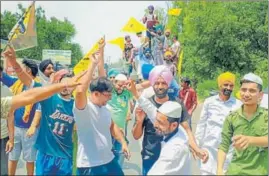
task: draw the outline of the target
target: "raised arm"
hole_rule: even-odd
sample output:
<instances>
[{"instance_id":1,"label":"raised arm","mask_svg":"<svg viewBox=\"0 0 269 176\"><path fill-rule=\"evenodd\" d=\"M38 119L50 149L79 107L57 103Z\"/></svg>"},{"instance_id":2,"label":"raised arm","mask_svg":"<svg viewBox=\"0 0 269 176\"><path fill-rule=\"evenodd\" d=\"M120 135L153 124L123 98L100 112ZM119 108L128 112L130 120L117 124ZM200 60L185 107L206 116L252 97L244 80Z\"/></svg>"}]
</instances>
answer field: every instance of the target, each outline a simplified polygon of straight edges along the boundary
<instances>
[{"instance_id":1,"label":"raised arm","mask_svg":"<svg viewBox=\"0 0 269 176\"><path fill-rule=\"evenodd\" d=\"M92 54L89 59L91 60L91 62L88 67L88 69L85 75L81 78L80 83L81 81L81 85L77 86L76 91L75 104L77 109L81 110L84 109L87 103L87 94L86 94L88 90L90 83L92 79L93 73L95 69L98 64L100 55L99 52L95 52L97 53Z\"/></svg>"},{"instance_id":2,"label":"raised arm","mask_svg":"<svg viewBox=\"0 0 269 176\"><path fill-rule=\"evenodd\" d=\"M11 102L11 106L10 111L13 111L19 108L20 107L25 106L29 104L33 104L37 102L41 101L51 96L56 93L60 92L65 88L71 88L75 87L80 84L76 81L84 74L80 74L80 75L73 77L70 82L67 82L57 83L43 87L41 87L30 89L14 96L12 98Z\"/></svg>"},{"instance_id":3,"label":"raised arm","mask_svg":"<svg viewBox=\"0 0 269 176\"><path fill-rule=\"evenodd\" d=\"M8 46L6 51L3 54L4 57L9 61L16 73L18 77L22 82L22 83L28 87L30 87L32 83L33 80L29 74L24 71L21 67L21 65L17 62L16 58L16 54L14 49L13 48Z\"/></svg>"},{"instance_id":4,"label":"raised arm","mask_svg":"<svg viewBox=\"0 0 269 176\"><path fill-rule=\"evenodd\" d=\"M98 72L100 77L105 77L106 75L106 73L104 67L104 53L105 41L105 37L99 41L100 58L100 60L98 64Z\"/></svg>"}]
</instances>

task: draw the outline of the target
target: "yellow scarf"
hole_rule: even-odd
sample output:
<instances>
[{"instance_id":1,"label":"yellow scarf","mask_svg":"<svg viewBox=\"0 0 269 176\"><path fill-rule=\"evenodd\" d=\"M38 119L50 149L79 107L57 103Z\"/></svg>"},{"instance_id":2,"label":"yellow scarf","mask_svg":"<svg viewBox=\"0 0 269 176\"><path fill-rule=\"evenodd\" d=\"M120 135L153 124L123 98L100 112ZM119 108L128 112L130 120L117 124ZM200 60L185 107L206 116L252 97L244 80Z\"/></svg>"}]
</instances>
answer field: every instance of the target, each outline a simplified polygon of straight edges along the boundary
<instances>
[{"instance_id":1,"label":"yellow scarf","mask_svg":"<svg viewBox=\"0 0 269 176\"><path fill-rule=\"evenodd\" d=\"M10 88L14 96L15 95L16 95L22 92L23 90L23 86L25 85L21 82L22 81L18 79ZM22 118L25 123L27 123L29 120L30 113L32 109L33 105L34 104L30 104L30 105L25 106L24 114ZM35 82L39 82L39 79L37 78L34 79Z\"/></svg>"}]
</instances>

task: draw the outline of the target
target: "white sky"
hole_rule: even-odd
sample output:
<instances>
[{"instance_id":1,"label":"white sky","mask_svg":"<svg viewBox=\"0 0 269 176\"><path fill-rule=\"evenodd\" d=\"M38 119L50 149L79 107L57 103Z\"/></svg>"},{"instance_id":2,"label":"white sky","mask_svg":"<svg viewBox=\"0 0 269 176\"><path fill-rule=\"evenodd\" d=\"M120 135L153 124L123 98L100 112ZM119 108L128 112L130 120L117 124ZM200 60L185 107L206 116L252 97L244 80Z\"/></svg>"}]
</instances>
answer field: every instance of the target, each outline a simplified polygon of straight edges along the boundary
<instances>
[{"instance_id":1,"label":"white sky","mask_svg":"<svg viewBox=\"0 0 269 176\"><path fill-rule=\"evenodd\" d=\"M104 35L105 35L107 41L112 39L126 35L126 33L120 32L121 28L126 24L130 17L134 17L138 20L141 20L148 5L152 5L160 7L166 8L166 4L165 1L36 1L36 7L41 6L45 10L45 14L48 19L53 16L58 19L63 20L66 16L70 22L75 26L77 32L73 40L75 42L80 44L82 48L84 55L98 39ZM23 7L28 7L32 1L1 1L1 12L8 10L12 12L19 12L17 5L18 3L22 3ZM111 56L111 62L115 62L122 55L121 51L117 45L106 44L105 57ZM134 45L137 41L134 35L131 36L133 40Z\"/></svg>"}]
</instances>

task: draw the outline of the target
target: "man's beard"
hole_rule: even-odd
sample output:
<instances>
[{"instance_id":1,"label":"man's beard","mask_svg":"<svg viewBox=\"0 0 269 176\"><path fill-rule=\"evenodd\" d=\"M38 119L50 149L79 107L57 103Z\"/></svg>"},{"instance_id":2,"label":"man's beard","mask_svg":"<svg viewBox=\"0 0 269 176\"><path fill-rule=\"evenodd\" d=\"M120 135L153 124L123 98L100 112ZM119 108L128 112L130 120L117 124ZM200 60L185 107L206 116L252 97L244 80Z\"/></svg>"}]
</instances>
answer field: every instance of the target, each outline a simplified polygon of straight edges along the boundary
<instances>
[{"instance_id":1,"label":"man's beard","mask_svg":"<svg viewBox=\"0 0 269 176\"><path fill-rule=\"evenodd\" d=\"M155 95L159 98L161 99L166 97L168 93L168 89L161 89L163 91L159 91L161 90L159 89L154 89Z\"/></svg>"},{"instance_id":2,"label":"man's beard","mask_svg":"<svg viewBox=\"0 0 269 176\"><path fill-rule=\"evenodd\" d=\"M224 95L230 97L232 93L232 90L230 90L226 88L225 88L222 90L223 94Z\"/></svg>"}]
</instances>

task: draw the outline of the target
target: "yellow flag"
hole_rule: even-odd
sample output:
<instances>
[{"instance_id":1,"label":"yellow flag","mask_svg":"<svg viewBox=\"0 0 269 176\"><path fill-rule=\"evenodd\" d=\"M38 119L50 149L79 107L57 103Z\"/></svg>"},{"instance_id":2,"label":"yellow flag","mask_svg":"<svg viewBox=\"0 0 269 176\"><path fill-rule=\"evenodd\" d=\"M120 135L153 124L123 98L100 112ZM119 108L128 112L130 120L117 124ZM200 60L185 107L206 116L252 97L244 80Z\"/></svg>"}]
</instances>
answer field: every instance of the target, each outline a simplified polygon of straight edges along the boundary
<instances>
[{"instance_id":1,"label":"yellow flag","mask_svg":"<svg viewBox=\"0 0 269 176\"><path fill-rule=\"evenodd\" d=\"M180 53L179 57L178 70L178 75L181 75L182 66L183 60L183 49Z\"/></svg>"},{"instance_id":2,"label":"yellow flag","mask_svg":"<svg viewBox=\"0 0 269 176\"><path fill-rule=\"evenodd\" d=\"M99 47L99 44L98 44L102 39L99 40L99 41L94 44L94 45L87 53L79 62L79 63L76 64L73 70L75 75L77 75L79 73L88 69L88 65L90 64L90 55L97 51Z\"/></svg>"},{"instance_id":3,"label":"yellow flag","mask_svg":"<svg viewBox=\"0 0 269 176\"><path fill-rule=\"evenodd\" d=\"M141 23L134 18L132 16L127 23L122 29L121 31L124 32L136 33L146 31L146 27Z\"/></svg>"},{"instance_id":4,"label":"yellow flag","mask_svg":"<svg viewBox=\"0 0 269 176\"><path fill-rule=\"evenodd\" d=\"M14 47L15 51L23 50L37 46L37 37L36 30L35 11L35 2L33 2L27 9L23 16L20 19L12 29L8 37L10 44Z\"/></svg>"},{"instance_id":5,"label":"yellow flag","mask_svg":"<svg viewBox=\"0 0 269 176\"><path fill-rule=\"evenodd\" d=\"M118 38L108 41L108 43L117 45L122 49L120 50L124 50L124 38L122 37L118 37Z\"/></svg>"},{"instance_id":6,"label":"yellow flag","mask_svg":"<svg viewBox=\"0 0 269 176\"><path fill-rule=\"evenodd\" d=\"M168 15L177 16L179 16L181 13L182 9L169 9L168 11Z\"/></svg>"}]
</instances>

